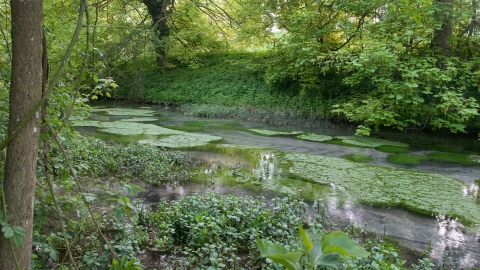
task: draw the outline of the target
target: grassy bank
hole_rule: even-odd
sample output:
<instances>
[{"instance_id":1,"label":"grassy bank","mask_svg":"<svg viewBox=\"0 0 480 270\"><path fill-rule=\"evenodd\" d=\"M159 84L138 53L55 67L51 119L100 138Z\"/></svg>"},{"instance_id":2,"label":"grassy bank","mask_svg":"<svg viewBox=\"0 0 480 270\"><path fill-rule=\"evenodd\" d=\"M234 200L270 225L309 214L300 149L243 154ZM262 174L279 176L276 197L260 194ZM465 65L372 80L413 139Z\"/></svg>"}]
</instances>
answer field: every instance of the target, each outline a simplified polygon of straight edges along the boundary
<instances>
[{"instance_id":1,"label":"grassy bank","mask_svg":"<svg viewBox=\"0 0 480 270\"><path fill-rule=\"evenodd\" d=\"M143 97L145 101L170 105L198 104L215 105L220 105L252 111L281 112L293 115L324 117L331 117L331 106L344 98L349 91L347 87L341 84L341 77L325 74L322 79L322 84L315 91L302 92L298 82L291 78L285 78L283 81L270 86L265 82L264 77L269 57L266 53L229 53L227 54L207 54L200 56L194 65L188 65L173 61L168 70L163 71L153 70L147 71L143 83L144 92L138 97L138 89L129 89L125 87L118 89L116 93L116 97L137 100Z\"/></svg>"}]
</instances>

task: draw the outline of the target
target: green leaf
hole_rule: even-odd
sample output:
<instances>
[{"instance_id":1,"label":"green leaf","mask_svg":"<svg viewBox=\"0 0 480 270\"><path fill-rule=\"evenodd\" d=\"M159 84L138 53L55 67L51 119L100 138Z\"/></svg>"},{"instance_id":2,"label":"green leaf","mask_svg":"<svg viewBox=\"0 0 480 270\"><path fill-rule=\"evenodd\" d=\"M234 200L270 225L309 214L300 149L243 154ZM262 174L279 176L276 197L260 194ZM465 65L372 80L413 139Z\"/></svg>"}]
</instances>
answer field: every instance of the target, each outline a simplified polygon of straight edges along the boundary
<instances>
[{"instance_id":1,"label":"green leaf","mask_svg":"<svg viewBox=\"0 0 480 270\"><path fill-rule=\"evenodd\" d=\"M287 269L292 270L303 269L299 262L303 252L289 252L283 245L277 244L272 243L267 241L263 241L259 238L257 238L257 246L260 252L263 256L283 265Z\"/></svg>"},{"instance_id":2,"label":"green leaf","mask_svg":"<svg viewBox=\"0 0 480 270\"><path fill-rule=\"evenodd\" d=\"M82 193L82 194L84 198L87 203L90 203L96 200L97 199L97 195L90 193Z\"/></svg>"},{"instance_id":3,"label":"green leaf","mask_svg":"<svg viewBox=\"0 0 480 270\"><path fill-rule=\"evenodd\" d=\"M26 233L26 232L22 227L18 226L14 225L16 226L12 226L12 228L15 234L22 235L23 237Z\"/></svg>"},{"instance_id":4,"label":"green leaf","mask_svg":"<svg viewBox=\"0 0 480 270\"><path fill-rule=\"evenodd\" d=\"M13 237L14 233L13 229L9 225L2 227L2 232L4 232L5 239L6 237L7 239Z\"/></svg>"},{"instance_id":5,"label":"green leaf","mask_svg":"<svg viewBox=\"0 0 480 270\"><path fill-rule=\"evenodd\" d=\"M343 269L343 266L341 262L341 258L340 254L336 253L329 253L323 255L318 262L318 265L335 267L338 268Z\"/></svg>"},{"instance_id":6,"label":"green leaf","mask_svg":"<svg viewBox=\"0 0 480 270\"><path fill-rule=\"evenodd\" d=\"M299 232L302 238L303 242L305 246L305 251L308 255L309 254L313 247L312 243L307 234L303 229L301 225L299 223L298 226Z\"/></svg>"},{"instance_id":7,"label":"green leaf","mask_svg":"<svg viewBox=\"0 0 480 270\"><path fill-rule=\"evenodd\" d=\"M17 234L13 235L13 238L12 238L15 245L18 246L22 246L24 239L23 235Z\"/></svg>"},{"instance_id":8,"label":"green leaf","mask_svg":"<svg viewBox=\"0 0 480 270\"><path fill-rule=\"evenodd\" d=\"M357 257L365 258L370 254L365 249L354 241L347 235L343 232L338 231L327 234L322 240L322 249L324 253L338 253L342 255L347 255Z\"/></svg>"}]
</instances>

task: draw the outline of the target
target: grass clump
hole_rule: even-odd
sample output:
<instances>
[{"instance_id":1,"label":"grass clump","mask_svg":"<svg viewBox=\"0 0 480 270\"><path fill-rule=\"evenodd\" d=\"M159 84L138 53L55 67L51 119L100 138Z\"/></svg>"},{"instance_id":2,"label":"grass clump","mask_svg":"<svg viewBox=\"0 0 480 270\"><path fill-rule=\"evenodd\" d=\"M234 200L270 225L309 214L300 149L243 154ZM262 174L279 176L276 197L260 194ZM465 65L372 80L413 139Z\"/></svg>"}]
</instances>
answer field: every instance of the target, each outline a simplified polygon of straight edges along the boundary
<instances>
[{"instance_id":1,"label":"grass clump","mask_svg":"<svg viewBox=\"0 0 480 270\"><path fill-rule=\"evenodd\" d=\"M455 163L465 165L480 165L480 164L479 160L475 158L477 156L464 154L456 153L432 153L427 155L429 159L446 162Z\"/></svg>"},{"instance_id":2,"label":"grass clump","mask_svg":"<svg viewBox=\"0 0 480 270\"><path fill-rule=\"evenodd\" d=\"M421 161L429 159L428 158L428 157L421 155L411 154L405 153L401 153L399 154L392 154L387 157L387 161L394 164L405 165L416 165L420 164Z\"/></svg>"},{"instance_id":3,"label":"grass clump","mask_svg":"<svg viewBox=\"0 0 480 270\"><path fill-rule=\"evenodd\" d=\"M357 154L349 154L351 155L346 155L341 158L354 162L358 162L363 163L368 162L374 159L370 156Z\"/></svg>"},{"instance_id":4,"label":"grass clump","mask_svg":"<svg viewBox=\"0 0 480 270\"><path fill-rule=\"evenodd\" d=\"M391 153L408 153L410 150L411 149L407 146L389 145L384 145L380 146L375 148L375 149L382 152Z\"/></svg>"}]
</instances>

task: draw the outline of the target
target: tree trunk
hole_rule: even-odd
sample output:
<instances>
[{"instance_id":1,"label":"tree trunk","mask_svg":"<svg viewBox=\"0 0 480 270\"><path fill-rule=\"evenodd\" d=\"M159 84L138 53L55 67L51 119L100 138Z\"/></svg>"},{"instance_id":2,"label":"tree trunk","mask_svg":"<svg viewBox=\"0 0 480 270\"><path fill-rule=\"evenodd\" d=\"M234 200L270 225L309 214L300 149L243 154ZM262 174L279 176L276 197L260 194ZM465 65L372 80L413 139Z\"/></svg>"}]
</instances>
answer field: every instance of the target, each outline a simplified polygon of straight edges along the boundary
<instances>
[{"instance_id":1,"label":"tree trunk","mask_svg":"<svg viewBox=\"0 0 480 270\"><path fill-rule=\"evenodd\" d=\"M448 57L451 53L451 48L449 42L448 44L448 40L452 35L452 22L451 20L453 16L453 10L454 0L436 0L437 9L435 16L437 21L441 22L441 28L435 29L434 33L433 44L433 48L435 52Z\"/></svg>"},{"instance_id":2,"label":"tree trunk","mask_svg":"<svg viewBox=\"0 0 480 270\"><path fill-rule=\"evenodd\" d=\"M41 98L42 88L42 37L43 1L33 0L11 0L12 30L12 67L10 97L10 116L8 130L9 135L22 119ZM19 247L14 246L15 254L18 260L20 269L29 269L32 246L33 210L35 187L36 163L40 128L39 124L40 116L38 112L8 145L3 186L7 214L11 217L9 224L20 226L26 230L23 245ZM16 268L8 240L1 234L0 239L0 264L2 269L10 270Z\"/></svg>"},{"instance_id":3,"label":"tree trunk","mask_svg":"<svg viewBox=\"0 0 480 270\"><path fill-rule=\"evenodd\" d=\"M166 44L162 44L164 38L169 36L169 28L167 24L168 15L167 12L167 7L170 1L175 1L173 0L141 0L145 4L152 19L152 23L154 26L157 39L156 42L157 64L162 67L166 67L167 49L165 45Z\"/></svg>"}]
</instances>

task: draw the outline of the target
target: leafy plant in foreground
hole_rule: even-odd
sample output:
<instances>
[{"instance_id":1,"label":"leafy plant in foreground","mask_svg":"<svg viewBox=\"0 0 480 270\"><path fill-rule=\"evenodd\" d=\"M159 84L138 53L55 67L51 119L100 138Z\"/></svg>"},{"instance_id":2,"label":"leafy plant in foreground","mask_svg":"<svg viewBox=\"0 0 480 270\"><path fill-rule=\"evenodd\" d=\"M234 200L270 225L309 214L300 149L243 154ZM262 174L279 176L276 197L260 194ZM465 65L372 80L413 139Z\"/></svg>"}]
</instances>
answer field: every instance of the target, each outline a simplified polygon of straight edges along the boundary
<instances>
[{"instance_id":1,"label":"leafy plant in foreground","mask_svg":"<svg viewBox=\"0 0 480 270\"><path fill-rule=\"evenodd\" d=\"M289 252L285 246L261 240L260 238L257 238L257 247L263 256L281 264L286 268L290 270L305 269L313 270L317 266L330 266L339 268L343 268L341 257L343 255L366 258L369 254L365 249L355 242L343 232L337 231L329 233L323 238L321 243L312 242L300 224L297 225L304 244L303 248L297 251ZM302 257L306 257L306 260L301 263Z\"/></svg>"}]
</instances>

